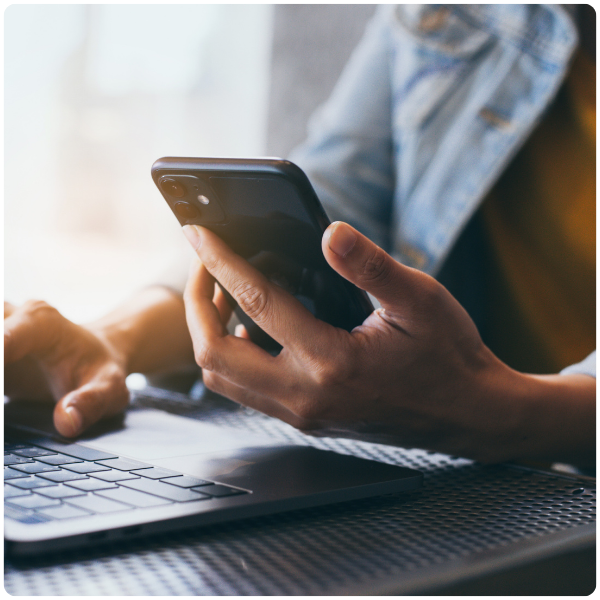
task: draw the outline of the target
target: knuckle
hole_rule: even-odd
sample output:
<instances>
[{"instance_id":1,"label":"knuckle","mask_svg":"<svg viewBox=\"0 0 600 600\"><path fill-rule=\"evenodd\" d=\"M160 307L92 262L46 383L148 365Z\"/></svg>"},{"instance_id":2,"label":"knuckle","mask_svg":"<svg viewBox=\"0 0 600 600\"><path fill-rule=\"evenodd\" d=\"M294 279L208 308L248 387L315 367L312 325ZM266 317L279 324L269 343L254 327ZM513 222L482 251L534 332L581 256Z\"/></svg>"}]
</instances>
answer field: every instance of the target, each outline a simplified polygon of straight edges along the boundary
<instances>
[{"instance_id":1,"label":"knuckle","mask_svg":"<svg viewBox=\"0 0 600 600\"><path fill-rule=\"evenodd\" d=\"M391 263L384 251L379 248L375 248L366 259L363 269L363 277L366 282L375 283L383 283L389 280L391 275Z\"/></svg>"},{"instance_id":2,"label":"knuckle","mask_svg":"<svg viewBox=\"0 0 600 600\"><path fill-rule=\"evenodd\" d=\"M268 293L266 289L246 282L241 282L234 290L232 294L240 307L252 320L257 321L264 319L265 314L269 306Z\"/></svg>"},{"instance_id":3,"label":"knuckle","mask_svg":"<svg viewBox=\"0 0 600 600\"><path fill-rule=\"evenodd\" d=\"M351 377L353 372L352 361L348 360L341 361L334 359L330 359L326 361L321 361L314 371L313 375L316 385L320 388L336 388L346 384Z\"/></svg>"},{"instance_id":4,"label":"knuckle","mask_svg":"<svg viewBox=\"0 0 600 600\"><path fill-rule=\"evenodd\" d=\"M421 305L425 307L429 310L433 310L439 307L443 303L446 293L445 288L433 278L423 273L420 284L421 300Z\"/></svg>"},{"instance_id":5,"label":"knuckle","mask_svg":"<svg viewBox=\"0 0 600 600\"><path fill-rule=\"evenodd\" d=\"M212 347L208 344L197 344L194 350L194 355L196 363L204 370L208 371L212 371L214 368L214 351Z\"/></svg>"},{"instance_id":6,"label":"knuckle","mask_svg":"<svg viewBox=\"0 0 600 600\"><path fill-rule=\"evenodd\" d=\"M36 318L51 319L61 316L58 310L43 300L27 300L23 306L23 310L27 313Z\"/></svg>"}]
</instances>

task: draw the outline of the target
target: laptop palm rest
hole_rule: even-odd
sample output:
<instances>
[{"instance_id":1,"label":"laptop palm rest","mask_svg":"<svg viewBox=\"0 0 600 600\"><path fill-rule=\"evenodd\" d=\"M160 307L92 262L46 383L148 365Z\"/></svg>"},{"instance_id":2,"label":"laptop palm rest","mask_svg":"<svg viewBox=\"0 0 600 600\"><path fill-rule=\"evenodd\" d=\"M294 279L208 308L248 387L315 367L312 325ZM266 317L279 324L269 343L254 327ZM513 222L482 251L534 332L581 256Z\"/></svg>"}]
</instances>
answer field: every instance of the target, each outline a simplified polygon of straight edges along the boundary
<instances>
[{"instance_id":1,"label":"laptop palm rest","mask_svg":"<svg viewBox=\"0 0 600 600\"><path fill-rule=\"evenodd\" d=\"M151 409L127 412L123 429L86 440L85 444L97 449L145 461L163 467L180 471L193 476L215 480L249 490L276 488L276 495L303 495L399 480L403 476L399 467L330 452L321 451L312 447L284 443L246 431L194 420ZM415 473L405 469L407 476Z\"/></svg>"},{"instance_id":2,"label":"laptop palm rest","mask_svg":"<svg viewBox=\"0 0 600 600\"><path fill-rule=\"evenodd\" d=\"M11 553L31 554L90 542L99 531L108 531L107 540L132 531L130 525L135 525L135 535L254 516L389 493L408 491L422 486L422 474L411 469L317 449L311 446L289 443L248 431L170 414L154 409L133 409L110 422L106 420L75 441L52 435L52 406L12 401L5 404L5 424L13 440L15 428L23 433L29 444L69 455L74 443L108 454L162 468L162 481L152 482L144 470L132 471L138 479L132 481L129 476L117 478L107 491L90 491L86 497L67 497L50 510L73 511L72 505L86 507L104 494L131 494L130 488L175 501L166 506L126 511L129 500L123 495L119 511L104 515L91 515L89 519L73 518L62 521L29 525L11 520L5 523L5 538L11 542ZM190 491L177 491L169 478L181 474L207 481ZM92 485L96 469L89 475L73 476L67 473L68 481L58 487L79 486L82 477ZM195 493L211 492L210 482L215 491L208 501ZM232 495L216 494L216 489L224 490L239 489ZM37 487L29 496L38 503ZM51 472L38 475L52 479L55 475ZM14 503L22 502L13 489ZM8 487L22 485L18 479ZM100 460L107 468L111 462ZM182 494L193 497L178 498Z\"/></svg>"}]
</instances>

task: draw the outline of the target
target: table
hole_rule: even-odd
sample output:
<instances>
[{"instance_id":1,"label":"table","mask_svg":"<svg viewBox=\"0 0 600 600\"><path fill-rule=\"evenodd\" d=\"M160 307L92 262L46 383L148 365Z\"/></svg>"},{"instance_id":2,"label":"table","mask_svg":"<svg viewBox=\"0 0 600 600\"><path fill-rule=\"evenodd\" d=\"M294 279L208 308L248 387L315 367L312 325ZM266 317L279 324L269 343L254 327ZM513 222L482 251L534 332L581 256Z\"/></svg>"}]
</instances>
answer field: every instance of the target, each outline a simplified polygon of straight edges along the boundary
<instances>
[{"instance_id":1,"label":"table","mask_svg":"<svg viewBox=\"0 0 600 600\"><path fill-rule=\"evenodd\" d=\"M202 389L191 395L155 388L148 388L133 395L131 411L157 407L196 419L210 419L231 427L257 431L282 439L419 469L424 473L424 488L407 494L397 494L245 520L146 539L57 554L34 559L5 561L5 589L11 595L339 595L406 594L590 594L595 587L595 480L534 470L513 465L484 466L466 459L415 449L403 449L346 440L310 438L282 423L219 398Z\"/></svg>"}]
</instances>

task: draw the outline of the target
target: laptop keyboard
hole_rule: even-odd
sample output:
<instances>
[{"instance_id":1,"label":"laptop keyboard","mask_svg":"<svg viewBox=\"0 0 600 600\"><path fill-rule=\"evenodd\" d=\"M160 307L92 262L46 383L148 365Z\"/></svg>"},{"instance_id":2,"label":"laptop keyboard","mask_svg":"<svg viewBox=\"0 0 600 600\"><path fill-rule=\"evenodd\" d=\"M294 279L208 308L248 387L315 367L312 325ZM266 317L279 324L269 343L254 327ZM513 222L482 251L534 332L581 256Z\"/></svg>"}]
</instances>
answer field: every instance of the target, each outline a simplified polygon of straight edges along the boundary
<instances>
[{"instance_id":1,"label":"laptop keyboard","mask_svg":"<svg viewBox=\"0 0 600 600\"><path fill-rule=\"evenodd\" d=\"M32 524L167 505L175 503L187 503L245 494L249 492L222 484L189 476L178 472L117 456L75 444L60 444L47 439L34 444L5 441L4 450L4 502L5 516L27 524Z\"/></svg>"}]
</instances>

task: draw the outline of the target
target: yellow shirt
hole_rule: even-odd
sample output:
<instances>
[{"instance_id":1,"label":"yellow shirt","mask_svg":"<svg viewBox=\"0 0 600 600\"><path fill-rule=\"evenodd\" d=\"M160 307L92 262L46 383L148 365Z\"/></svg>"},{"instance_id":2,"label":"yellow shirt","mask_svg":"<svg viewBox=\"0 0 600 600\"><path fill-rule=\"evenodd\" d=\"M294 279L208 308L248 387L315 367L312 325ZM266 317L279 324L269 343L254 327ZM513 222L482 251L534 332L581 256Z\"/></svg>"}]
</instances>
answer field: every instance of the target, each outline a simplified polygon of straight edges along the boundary
<instances>
[{"instance_id":1,"label":"yellow shirt","mask_svg":"<svg viewBox=\"0 0 600 600\"><path fill-rule=\"evenodd\" d=\"M490 346L502 360L520 371L543 373L555 372L582 359L595 348L595 244L596 162L595 65L581 50L577 55L563 89L554 104L484 203L482 210L484 223L492 248L491 280Z\"/></svg>"}]
</instances>

